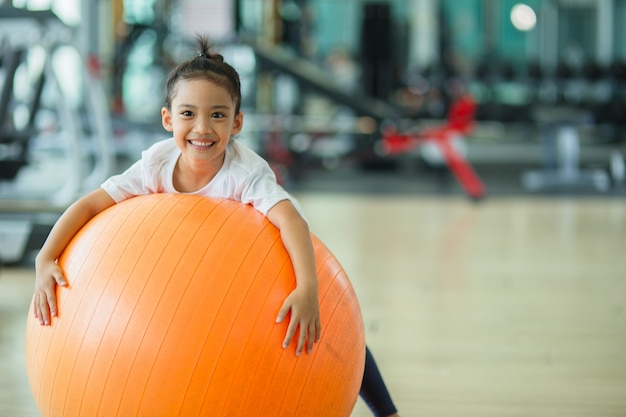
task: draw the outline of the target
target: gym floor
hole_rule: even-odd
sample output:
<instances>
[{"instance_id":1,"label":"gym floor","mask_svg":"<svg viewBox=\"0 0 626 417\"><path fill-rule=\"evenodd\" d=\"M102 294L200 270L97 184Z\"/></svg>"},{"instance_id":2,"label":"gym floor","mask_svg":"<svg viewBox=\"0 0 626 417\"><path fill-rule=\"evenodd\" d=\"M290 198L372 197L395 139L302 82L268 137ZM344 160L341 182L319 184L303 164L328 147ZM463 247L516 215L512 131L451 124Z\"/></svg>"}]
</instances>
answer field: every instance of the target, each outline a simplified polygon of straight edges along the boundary
<instances>
[{"instance_id":1,"label":"gym floor","mask_svg":"<svg viewBox=\"0 0 626 417\"><path fill-rule=\"evenodd\" d=\"M626 209L623 187L604 194L583 189L530 194L519 186L518 167L476 166L491 194L478 204L466 198L453 180L441 173L423 172L413 169L359 173L347 166L332 172L312 171L292 189L305 210L313 232L333 251L352 280L361 304L365 324L366 338L402 416L467 417L601 417L626 416L626 234ZM33 283L33 270L29 264L5 267L0 272L0 417L39 417L31 396L24 367L23 338ZM352 417L371 416L359 399Z\"/></svg>"}]
</instances>

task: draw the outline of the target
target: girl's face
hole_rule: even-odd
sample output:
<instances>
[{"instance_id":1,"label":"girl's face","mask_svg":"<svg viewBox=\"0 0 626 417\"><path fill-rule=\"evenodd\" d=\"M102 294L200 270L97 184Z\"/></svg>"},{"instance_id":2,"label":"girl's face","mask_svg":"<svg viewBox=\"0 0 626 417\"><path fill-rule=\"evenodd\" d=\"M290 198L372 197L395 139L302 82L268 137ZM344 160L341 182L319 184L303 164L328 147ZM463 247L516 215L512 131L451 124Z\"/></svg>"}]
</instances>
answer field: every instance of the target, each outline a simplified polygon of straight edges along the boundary
<instances>
[{"instance_id":1,"label":"girl's face","mask_svg":"<svg viewBox=\"0 0 626 417\"><path fill-rule=\"evenodd\" d=\"M177 145L182 153L181 159L195 165L199 163L208 163L215 167L221 167L226 147L231 137L241 131L243 119L243 113L235 114L235 105L234 101L225 89L210 81L202 79L183 80L178 83L175 95L172 100L171 111L166 108L162 108L162 124L167 131L172 132Z\"/></svg>"}]
</instances>

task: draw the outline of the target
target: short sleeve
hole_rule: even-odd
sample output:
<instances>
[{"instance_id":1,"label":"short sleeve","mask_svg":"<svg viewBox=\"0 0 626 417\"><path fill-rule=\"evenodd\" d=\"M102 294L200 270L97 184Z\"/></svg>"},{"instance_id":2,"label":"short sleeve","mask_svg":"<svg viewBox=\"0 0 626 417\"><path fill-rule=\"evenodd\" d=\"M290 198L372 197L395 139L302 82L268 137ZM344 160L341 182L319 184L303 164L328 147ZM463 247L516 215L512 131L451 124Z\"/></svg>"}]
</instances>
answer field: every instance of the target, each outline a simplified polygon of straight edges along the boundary
<instances>
[{"instance_id":1,"label":"short sleeve","mask_svg":"<svg viewBox=\"0 0 626 417\"><path fill-rule=\"evenodd\" d=\"M304 217L303 212L297 200L282 187L277 181L275 175L268 164L259 164L255 170L250 172L246 182L247 186L244 189L241 196L241 202L253 205L256 209L266 216L269 210L281 201L288 200L293 204L302 217Z\"/></svg>"},{"instance_id":2,"label":"short sleeve","mask_svg":"<svg viewBox=\"0 0 626 417\"><path fill-rule=\"evenodd\" d=\"M118 175L113 176L100 185L116 202L120 202L134 196L167 191L166 179L172 175L167 171L172 169L172 165L176 161L178 154L176 146L173 140L167 140L158 142L143 152L141 159L136 162L124 172Z\"/></svg>"}]
</instances>

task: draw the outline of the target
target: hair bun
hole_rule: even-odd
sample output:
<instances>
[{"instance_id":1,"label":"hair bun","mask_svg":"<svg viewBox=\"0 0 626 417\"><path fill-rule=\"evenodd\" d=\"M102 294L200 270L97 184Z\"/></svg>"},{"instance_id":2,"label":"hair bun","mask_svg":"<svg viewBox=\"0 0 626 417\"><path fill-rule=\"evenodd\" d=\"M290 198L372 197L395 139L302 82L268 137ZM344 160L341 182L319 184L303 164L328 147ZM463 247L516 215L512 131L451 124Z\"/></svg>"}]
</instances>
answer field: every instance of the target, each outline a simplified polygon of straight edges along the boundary
<instances>
[{"instance_id":1,"label":"hair bun","mask_svg":"<svg viewBox=\"0 0 626 417\"><path fill-rule=\"evenodd\" d=\"M196 38L196 42L198 50L196 57L201 58L207 58L212 60L216 60L223 63L224 59L221 54L212 51L212 46L208 38L204 36L198 35Z\"/></svg>"}]
</instances>

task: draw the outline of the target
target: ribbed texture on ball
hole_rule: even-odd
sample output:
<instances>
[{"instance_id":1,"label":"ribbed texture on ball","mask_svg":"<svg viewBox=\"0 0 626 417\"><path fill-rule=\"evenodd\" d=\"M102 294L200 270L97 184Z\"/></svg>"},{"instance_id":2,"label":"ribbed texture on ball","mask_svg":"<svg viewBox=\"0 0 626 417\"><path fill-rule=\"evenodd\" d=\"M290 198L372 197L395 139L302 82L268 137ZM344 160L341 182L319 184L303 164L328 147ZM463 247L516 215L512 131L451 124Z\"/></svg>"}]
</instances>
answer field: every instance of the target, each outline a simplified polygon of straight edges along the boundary
<instances>
[{"instance_id":1,"label":"ribbed texture on ball","mask_svg":"<svg viewBox=\"0 0 626 417\"><path fill-rule=\"evenodd\" d=\"M286 349L281 348L288 320L276 325L275 318L286 296L295 287L295 278L288 254L282 244L278 231L266 218L251 207L238 202L187 195L157 194L137 197L111 207L92 219L73 239L59 260L71 287L58 289L59 317L47 328L29 318L26 335L27 372L34 397L43 417L146 416L249 416L349 416L356 402L363 372L365 349L362 318L354 290L339 263L320 241L313 236L319 281L319 295L323 334L311 355L295 356L295 341Z\"/></svg>"}]
</instances>

